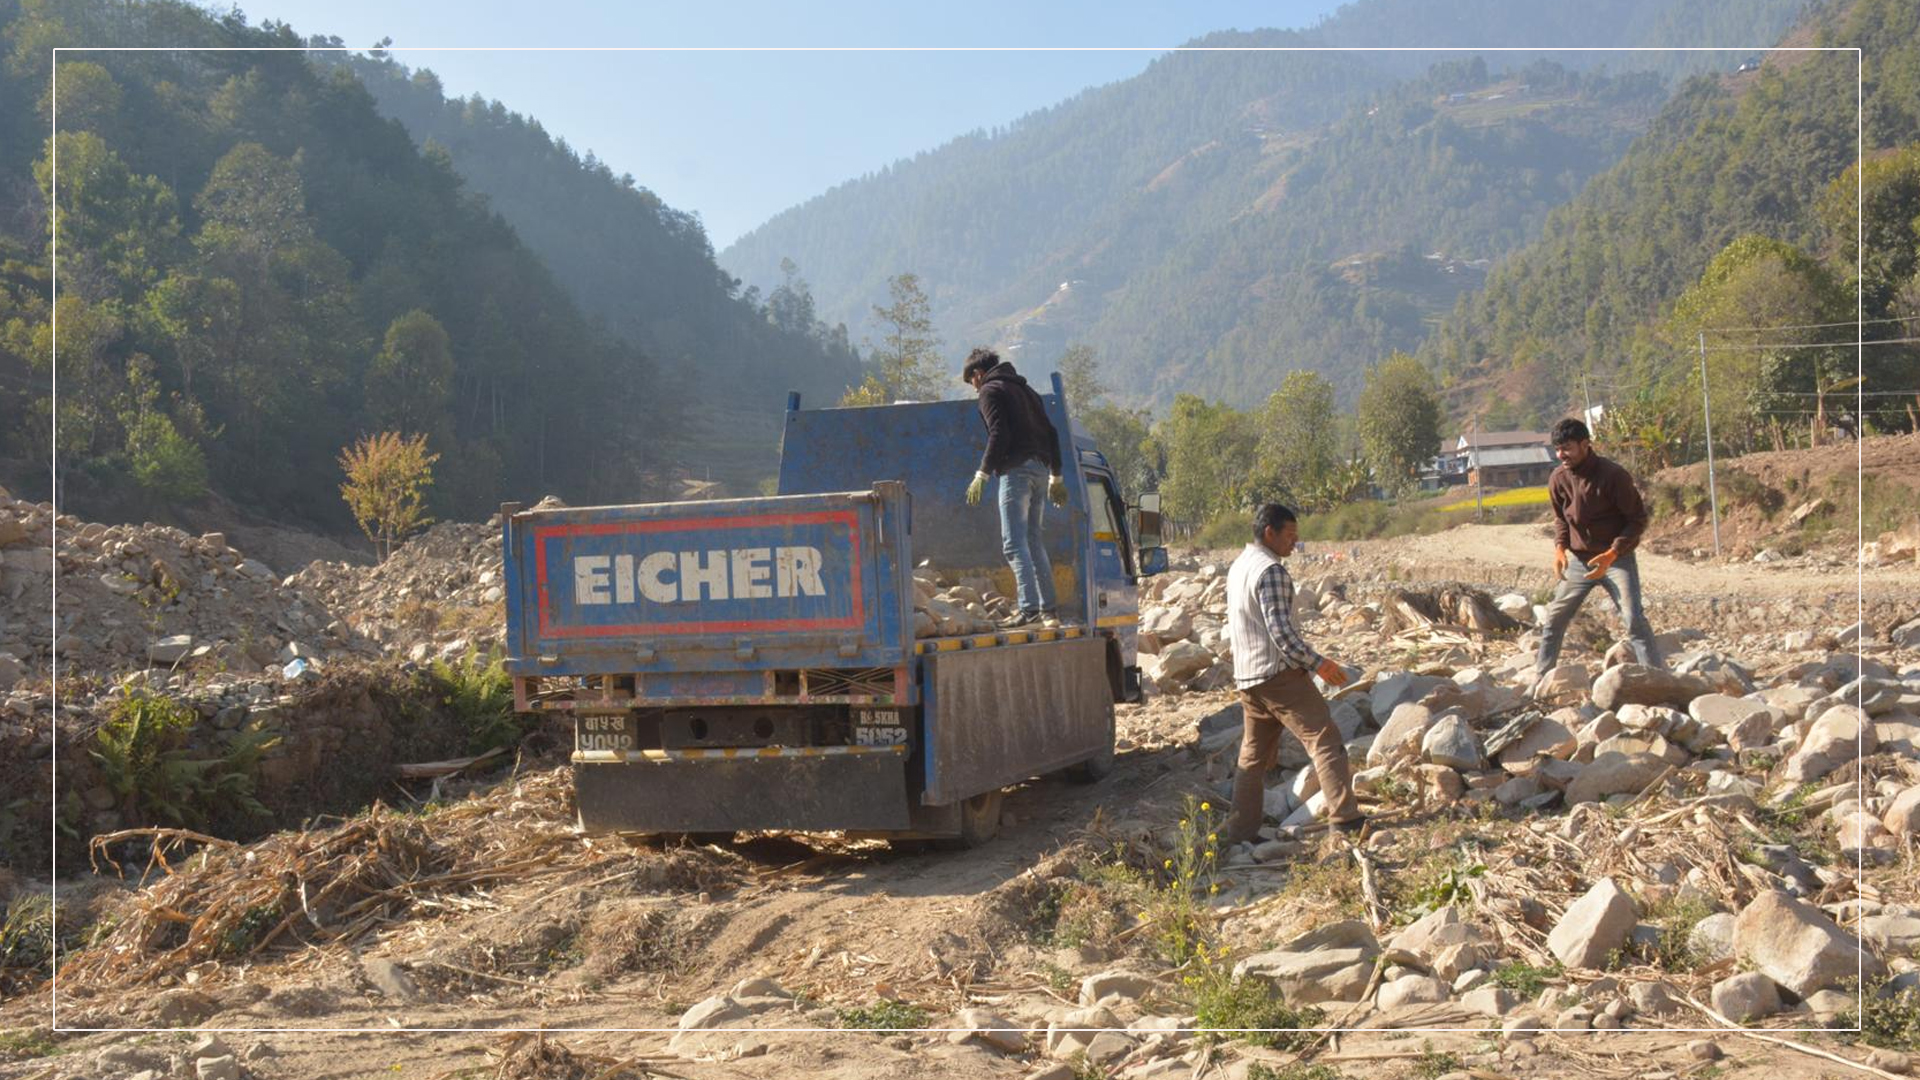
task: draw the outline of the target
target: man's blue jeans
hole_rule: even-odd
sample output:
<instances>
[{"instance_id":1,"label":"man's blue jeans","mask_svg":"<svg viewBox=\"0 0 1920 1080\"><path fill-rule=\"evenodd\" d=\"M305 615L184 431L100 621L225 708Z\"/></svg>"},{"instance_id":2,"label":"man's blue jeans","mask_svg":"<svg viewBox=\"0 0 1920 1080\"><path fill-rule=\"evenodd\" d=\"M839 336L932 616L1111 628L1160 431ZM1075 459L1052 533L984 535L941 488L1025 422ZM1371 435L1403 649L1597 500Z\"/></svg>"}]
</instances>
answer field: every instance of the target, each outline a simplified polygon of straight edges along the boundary
<instances>
[{"instance_id":1,"label":"man's blue jeans","mask_svg":"<svg viewBox=\"0 0 1920 1080\"><path fill-rule=\"evenodd\" d=\"M1662 663L1652 629L1644 613L1636 557L1630 553L1619 557L1599 581L1587 581L1584 575L1590 570L1579 557L1569 552L1565 579L1561 581L1547 607L1536 665L1536 674L1544 674L1557 663L1565 632L1588 594L1597 586L1603 588L1613 600L1622 617L1636 662L1643 665L1659 667Z\"/></svg>"},{"instance_id":2,"label":"man's blue jeans","mask_svg":"<svg viewBox=\"0 0 1920 1080\"><path fill-rule=\"evenodd\" d=\"M1030 459L998 477L999 505L1004 554L1014 573L1019 610L1025 613L1052 612L1055 606L1055 592L1051 569L1042 536L1049 474L1043 463Z\"/></svg>"}]
</instances>

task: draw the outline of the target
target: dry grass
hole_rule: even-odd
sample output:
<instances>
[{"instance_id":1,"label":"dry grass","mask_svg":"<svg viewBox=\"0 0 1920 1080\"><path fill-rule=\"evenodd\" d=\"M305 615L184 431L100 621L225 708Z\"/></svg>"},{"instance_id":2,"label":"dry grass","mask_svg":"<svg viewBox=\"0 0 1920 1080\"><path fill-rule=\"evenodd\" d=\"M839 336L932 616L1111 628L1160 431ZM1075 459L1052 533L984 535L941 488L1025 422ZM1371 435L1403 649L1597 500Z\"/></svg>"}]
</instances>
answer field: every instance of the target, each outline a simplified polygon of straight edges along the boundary
<instances>
[{"instance_id":1,"label":"dry grass","mask_svg":"<svg viewBox=\"0 0 1920 1080\"><path fill-rule=\"evenodd\" d=\"M574 882L602 882L612 871L642 887L715 880L716 869L681 865L701 858L700 852L656 854L595 845L574 833L567 772L555 770L522 778L460 802L414 815L379 806L333 827L282 833L248 846L176 830L131 830L95 839L97 858L131 838L150 841L152 855L142 878L159 877L127 899L116 923L94 946L74 954L61 971L74 987L111 988L148 984L208 961L235 962L277 951L317 944L351 944L390 924L458 902L467 907L494 906L478 896L492 888L543 886L546 895L560 895Z\"/></svg>"}]
</instances>

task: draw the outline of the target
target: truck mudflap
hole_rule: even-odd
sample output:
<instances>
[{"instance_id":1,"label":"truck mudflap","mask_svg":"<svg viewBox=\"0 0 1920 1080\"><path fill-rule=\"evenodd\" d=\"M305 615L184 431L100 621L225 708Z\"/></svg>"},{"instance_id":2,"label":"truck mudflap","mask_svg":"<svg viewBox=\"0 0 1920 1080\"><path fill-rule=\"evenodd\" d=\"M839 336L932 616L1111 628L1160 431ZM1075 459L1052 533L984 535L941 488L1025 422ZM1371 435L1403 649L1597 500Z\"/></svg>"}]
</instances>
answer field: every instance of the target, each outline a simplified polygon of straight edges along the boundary
<instances>
[{"instance_id":1,"label":"truck mudflap","mask_svg":"<svg viewBox=\"0 0 1920 1080\"><path fill-rule=\"evenodd\" d=\"M906 746L815 748L811 750L724 750L597 752L576 752L573 767L576 799L581 825L587 832L682 832L906 830L912 822L908 800Z\"/></svg>"}]
</instances>

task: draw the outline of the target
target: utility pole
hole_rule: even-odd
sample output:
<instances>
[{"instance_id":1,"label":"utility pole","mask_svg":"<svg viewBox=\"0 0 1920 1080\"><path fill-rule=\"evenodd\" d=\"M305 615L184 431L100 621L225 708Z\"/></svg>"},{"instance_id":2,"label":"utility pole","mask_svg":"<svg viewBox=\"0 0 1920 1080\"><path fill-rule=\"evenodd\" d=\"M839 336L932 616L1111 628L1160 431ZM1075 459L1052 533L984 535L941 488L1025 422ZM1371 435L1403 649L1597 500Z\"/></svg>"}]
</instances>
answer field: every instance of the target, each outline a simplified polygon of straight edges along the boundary
<instances>
[{"instance_id":1,"label":"utility pole","mask_svg":"<svg viewBox=\"0 0 1920 1080\"><path fill-rule=\"evenodd\" d=\"M1472 421L1469 451L1469 462L1471 466L1476 498L1476 521L1484 523L1484 516L1482 476L1482 463L1479 455L1478 434L1478 418L1476 413Z\"/></svg>"},{"instance_id":2,"label":"utility pole","mask_svg":"<svg viewBox=\"0 0 1920 1080\"><path fill-rule=\"evenodd\" d=\"M1583 398L1585 406L1582 420L1591 426L1595 421L1588 383L1588 372L1583 367L1582 380Z\"/></svg>"},{"instance_id":3,"label":"utility pole","mask_svg":"<svg viewBox=\"0 0 1920 1080\"><path fill-rule=\"evenodd\" d=\"M1704 335L1704 330L1698 335L1700 372L1702 384L1703 406L1711 514L1715 557L1721 557L1721 547L1717 505L1717 492L1711 430L1710 399L1708 387Z\"/></svg>"}]
</instances>

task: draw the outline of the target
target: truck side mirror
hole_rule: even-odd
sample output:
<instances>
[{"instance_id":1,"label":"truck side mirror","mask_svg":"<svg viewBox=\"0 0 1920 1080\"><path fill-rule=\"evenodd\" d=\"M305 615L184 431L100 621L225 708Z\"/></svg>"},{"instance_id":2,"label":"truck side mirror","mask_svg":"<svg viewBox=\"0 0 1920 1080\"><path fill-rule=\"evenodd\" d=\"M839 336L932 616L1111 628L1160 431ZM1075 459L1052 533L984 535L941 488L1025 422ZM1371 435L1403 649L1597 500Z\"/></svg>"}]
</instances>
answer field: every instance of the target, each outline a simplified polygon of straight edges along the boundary
<instances>
[{"instance_id":1,"label":"truck side mirror","mask_svg":"<svg viewBox=\"0 0 1920 1080\"><path fill-rule=\"evenodd\" d=\"M1169 562L1167 549L1163 546L1154 546L1144 548L1139 551L1140 570L1141 576L1149 576L1165 572L1168 568Z\"/></svg>"},{"instance_id":2,"label":"truck side mirror","mask_svg":"<svg viewBox=\"0 0 1920 1080\"><path fill-rule=\"evenodd\" d=\"M1162 546L1162 519L1160 509L1160 497L1158 493L1145 493L1140 496L1136 512L1135 533L1136 543L1143 553L1148 549Z\"/></svg>"}]
</instances>

